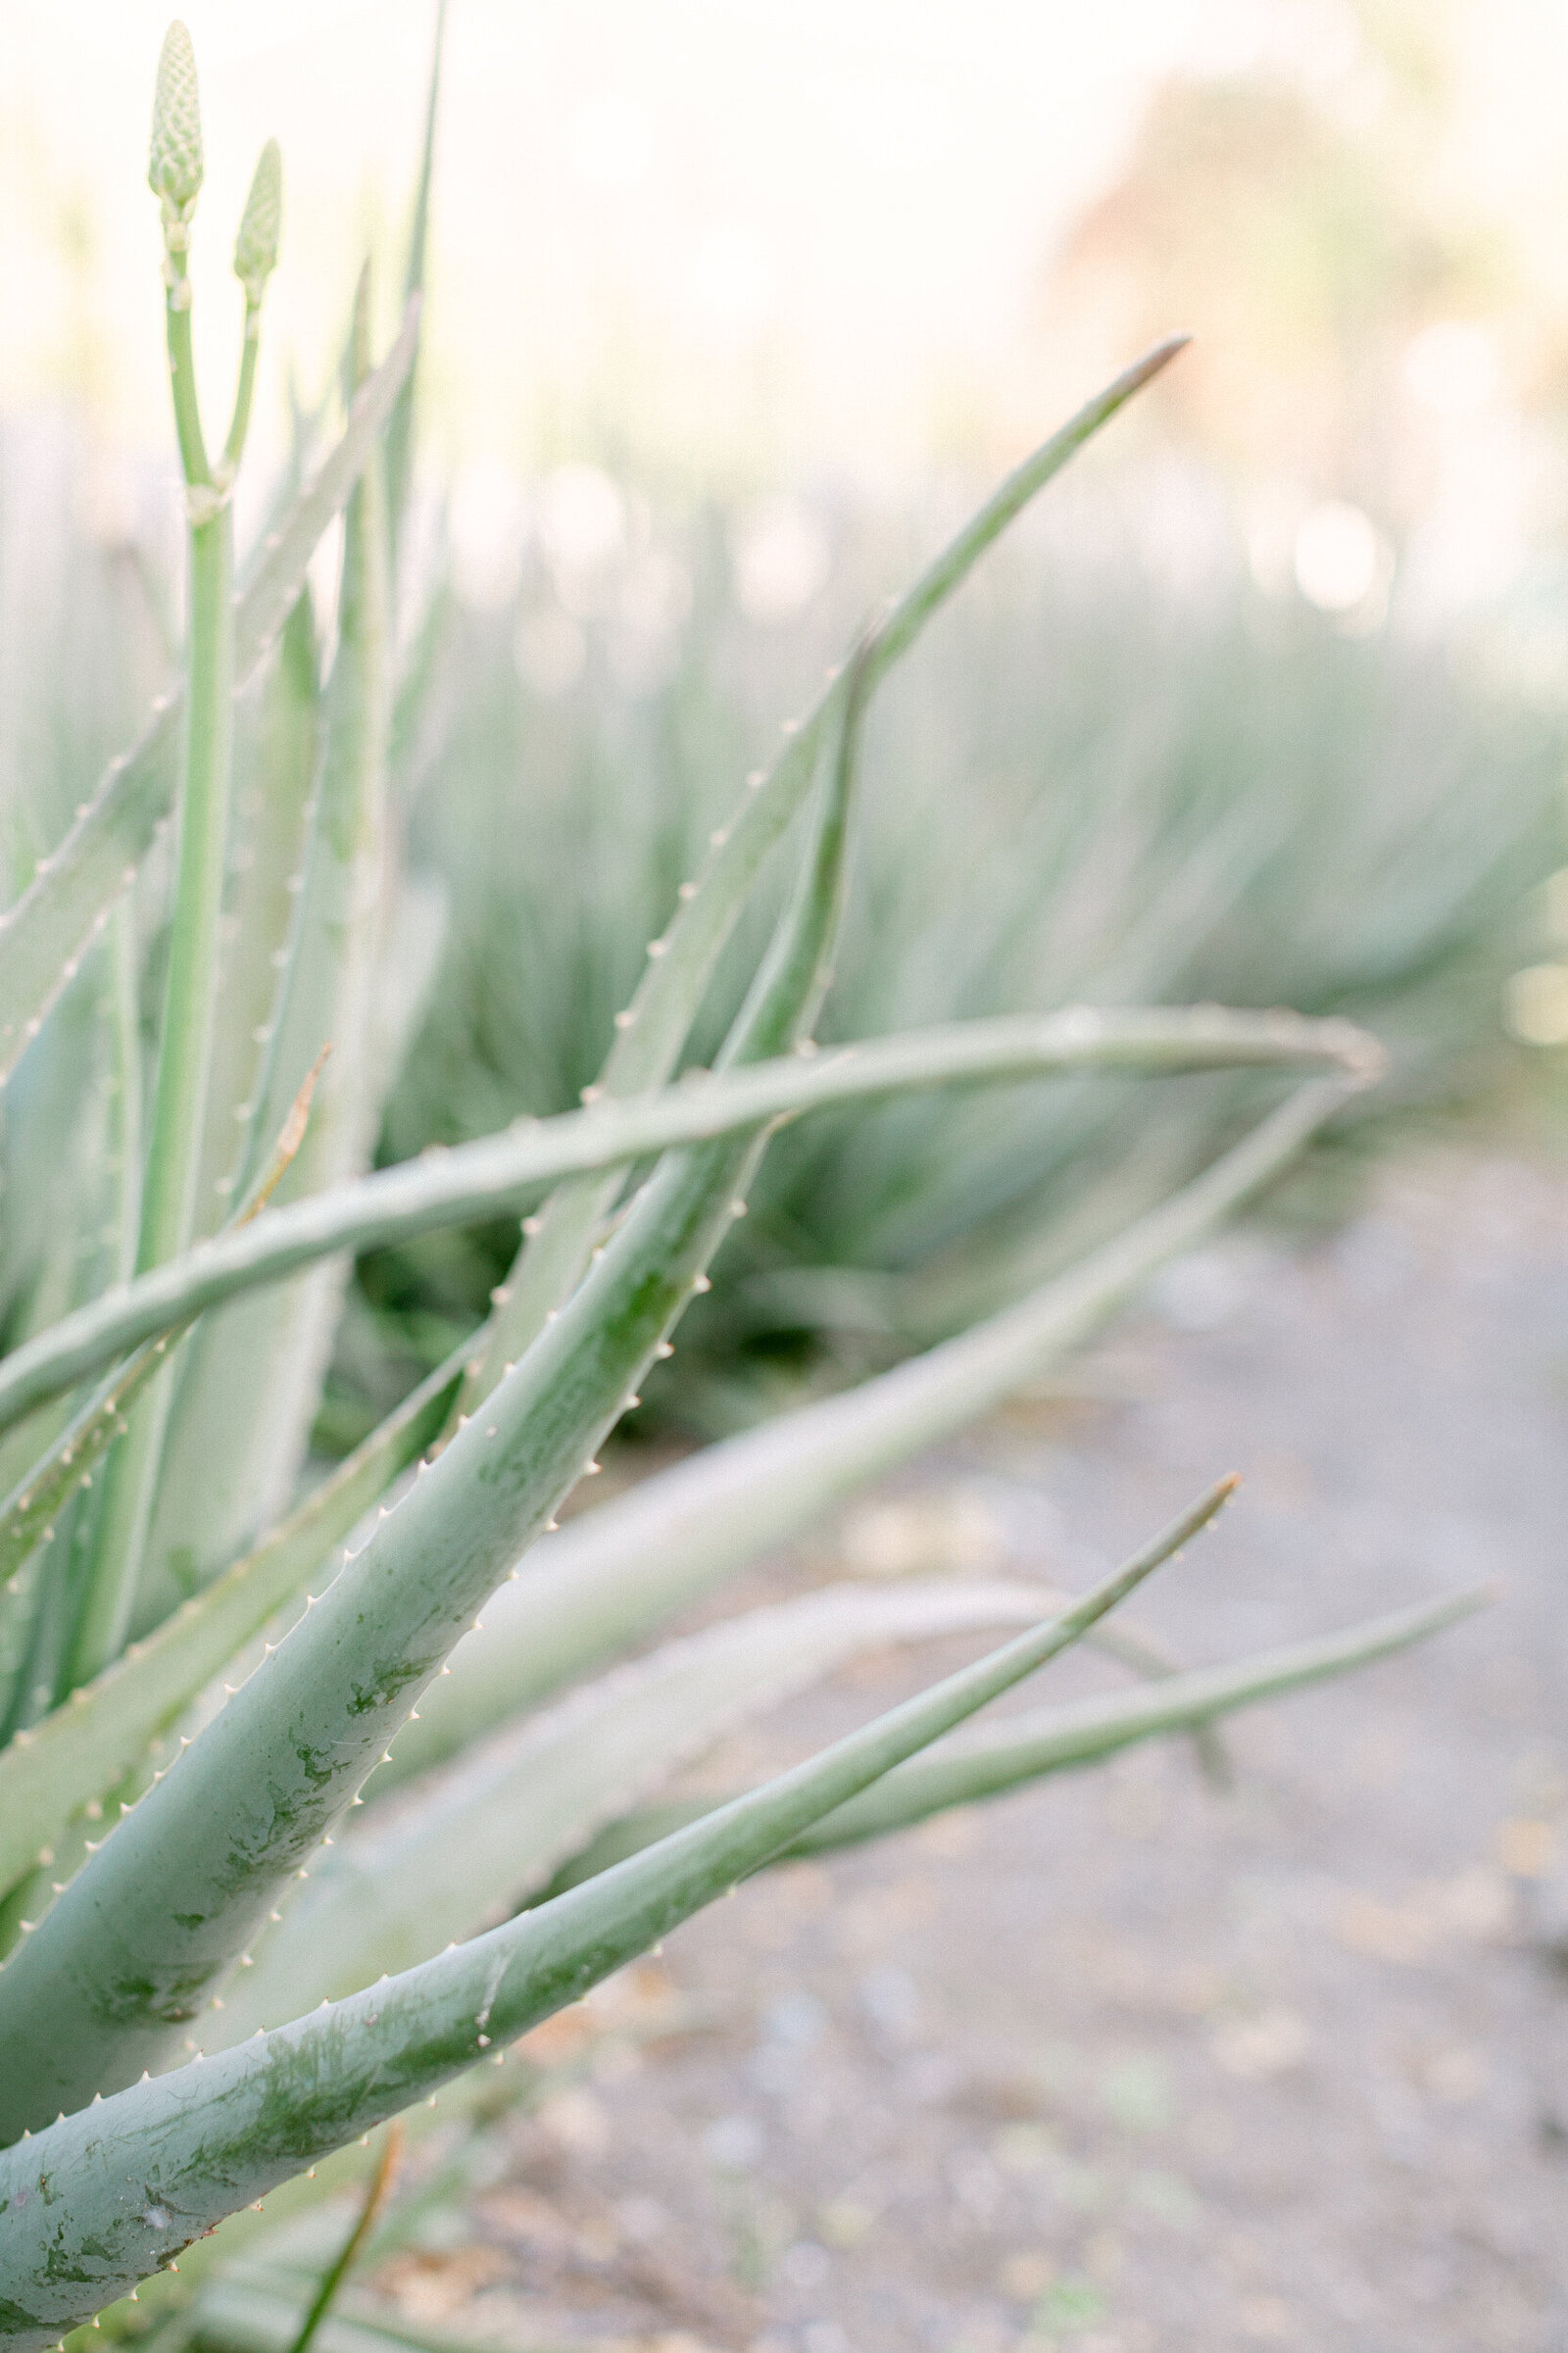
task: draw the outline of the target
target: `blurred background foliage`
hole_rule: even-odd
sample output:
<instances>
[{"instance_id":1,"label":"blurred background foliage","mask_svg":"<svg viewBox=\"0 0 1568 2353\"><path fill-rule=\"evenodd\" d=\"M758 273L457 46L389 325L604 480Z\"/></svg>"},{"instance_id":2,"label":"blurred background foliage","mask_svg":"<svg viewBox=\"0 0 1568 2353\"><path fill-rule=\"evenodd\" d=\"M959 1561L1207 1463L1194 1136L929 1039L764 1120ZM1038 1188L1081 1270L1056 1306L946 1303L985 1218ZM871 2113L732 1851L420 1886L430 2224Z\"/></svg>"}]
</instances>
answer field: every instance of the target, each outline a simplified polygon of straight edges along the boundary
<instances>
[{"instance_id":1,"label":"blurred background foliage","mask_svg":"<svg viewBox=\"0 0 1568 2353\"><path fill-rule=\"evenodd\" d=\"M519 375L483 336L458 237L485 168L463 116L488 12L456 0L419 507L403 558L409 627L398 726L398 797L434 954L422 1017L391 1101L380 1151L391 1159L573 1103L720 809L845 639L1006 462L1114 367L1173 326L1197 343L967 590L874 716L854 907L824 1036L1059 1003L1205 999L1353 1014L1395 1047L1396 1078L1315 1164L1341 1176L1399 1118L1513 1119L1550 1092L1568 1028L1563 775L1568 717L1568 280L1542 215L1551 165L1534 91L1564 44L1548 10L1391 0L1261 0L1120 25L1136 59L1098 149L1036 222L997 224L1027 255L989 340L955 323L910 389L892 325L880 378L828 429L832 314L798 293L819 246L771 257L710 185L695 310L650 284L583 342L517 211ZM975 1102L928 1100L787 1132L656 1397L662 1421L717 1430L958 1327L1102 1235L1205 1157L1256 1103L1256 1080L1173 1081L1153 1129L1110 1081ZM159 682L178 622L164 473L107 426L85 287L105 242L77 202L63 211L61 377L79 399L15 401L0 437L0 785L11 884L19 887ZM439 1238L361 1266L318 1441L337 1451L476 1321L515 1241L501 1230ZM555 221L587 239L607 303L632 249L602 213L664 220L680 171L637 50L571 111ZM927 9L887 55L886 83L941 64L954 11ZM997 133L1050 139L1071 99L1071 59ZM987 7L988 73L1040 58L1023 10ZM892 273L914 314L924 217L912 215ZM933 133L931 172L962 216L964 164ZM755 937L720 975L708 1035L716 1040ZM801 213L832 222L835 178L819 170ZM835 59L809 10L798 45ZM868 372L852 336L833 365ZM797 392L810 429L779 424ZM866 274L866 316L893 298Z\"/></svg>"}]
</instances>

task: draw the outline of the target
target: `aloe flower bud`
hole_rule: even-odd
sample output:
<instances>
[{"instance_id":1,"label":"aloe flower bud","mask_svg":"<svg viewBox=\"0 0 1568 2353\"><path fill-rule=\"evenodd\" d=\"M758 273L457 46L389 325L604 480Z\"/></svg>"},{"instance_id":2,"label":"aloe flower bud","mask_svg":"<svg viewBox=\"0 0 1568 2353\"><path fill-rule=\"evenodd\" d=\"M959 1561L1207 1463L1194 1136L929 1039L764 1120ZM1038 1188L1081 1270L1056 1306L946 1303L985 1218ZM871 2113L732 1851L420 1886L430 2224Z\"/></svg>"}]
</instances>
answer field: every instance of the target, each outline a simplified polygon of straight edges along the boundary
<instances>
[{"instance_id":1,"label":"aloe flower bud","mask_svg":"<svg viewBox=\"0 0 1568 2353\"><path fill-rule=\"evenodd\" d=\"M244 287L248 304L254 309L261 304L266 281L277 264L281 222L281 157L276 140L269 139L258 160L236 238L233 262L234 271Z\"/></svg>"},{"instance_id":2,"label":"aloe flower bud","mask_svg":"<svg viewBox=\"0 0 1568 2353\"><path fill-rule=\"evenodd\" d=\"M160 56L156 83L148 175L150 187L163 201L167 212L183 221L189 219L205 175L195 57L189 33L183 23L175 19L169 27Z\"/></svg>"}]
</instances>

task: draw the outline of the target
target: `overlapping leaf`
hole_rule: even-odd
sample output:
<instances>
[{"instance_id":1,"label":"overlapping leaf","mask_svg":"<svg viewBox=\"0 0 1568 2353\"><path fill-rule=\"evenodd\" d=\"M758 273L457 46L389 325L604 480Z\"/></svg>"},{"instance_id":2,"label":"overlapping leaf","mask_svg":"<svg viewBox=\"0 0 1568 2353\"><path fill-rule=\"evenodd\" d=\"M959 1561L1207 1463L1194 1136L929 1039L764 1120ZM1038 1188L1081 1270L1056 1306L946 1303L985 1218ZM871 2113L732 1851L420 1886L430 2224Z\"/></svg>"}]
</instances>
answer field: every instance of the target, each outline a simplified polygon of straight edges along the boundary
<instances>
[{"instance_id":1,"label":"overlapping leaf","mask_svg":"<svg viewBox=\"0 0 1568 2353\"><path fill-rule=\"evenodd\" d=\"M1230 1490L1228 1480L1074 1608L910 1700L801 1766L547 1905L381 1985L203 2062L131 2086L19 2142L0 2156L0 2209L9 2224L0 2248L0 2320L19 2353L32 2353L134 2284L225 2215L446 2082L585 1990L788 1844L813 1822L1065 1649L1211 1517Z\"/></svg>"}]
</instances>

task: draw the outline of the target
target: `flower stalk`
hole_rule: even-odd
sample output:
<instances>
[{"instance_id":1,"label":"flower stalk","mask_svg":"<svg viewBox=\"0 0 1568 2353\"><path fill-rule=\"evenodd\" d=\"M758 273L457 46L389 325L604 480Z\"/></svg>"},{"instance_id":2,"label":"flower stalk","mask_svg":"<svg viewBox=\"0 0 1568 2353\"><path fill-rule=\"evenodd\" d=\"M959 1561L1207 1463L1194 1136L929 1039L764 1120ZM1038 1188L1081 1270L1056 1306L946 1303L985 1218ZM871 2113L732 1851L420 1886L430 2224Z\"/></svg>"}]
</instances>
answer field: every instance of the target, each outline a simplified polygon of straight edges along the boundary
<instances>
[{"instance_id":1,"label":"flower stalk","mask_svg":"<svg viewBox=\"0 0 1568 2353\"><path fill-rule=\"evenodd\" d=\"M166 37L158 69L148 176L160 204L165 249L166 328L172 405L186 495L189 613L185 724L178 804L176 870L168 978L142 1199L135 1270L141 1274L180 1254L194 1236L219 974L220 931L227 851L236 664L231 490L249 429L264 289L276 259L280 220L280 166L275 142L264 147L241 222L234 262L247 298L238 388L228 439L216 466L210 457L200 413L191 331L190 228L205 171L195 60L188 31L176 19ZM171 1362L141 1401L109 1461L99 1504L91 1566L68 1657L68 1688L91 1680L120 1652L130 1629L172 1397Z\"/></svg>"}]
</instances>

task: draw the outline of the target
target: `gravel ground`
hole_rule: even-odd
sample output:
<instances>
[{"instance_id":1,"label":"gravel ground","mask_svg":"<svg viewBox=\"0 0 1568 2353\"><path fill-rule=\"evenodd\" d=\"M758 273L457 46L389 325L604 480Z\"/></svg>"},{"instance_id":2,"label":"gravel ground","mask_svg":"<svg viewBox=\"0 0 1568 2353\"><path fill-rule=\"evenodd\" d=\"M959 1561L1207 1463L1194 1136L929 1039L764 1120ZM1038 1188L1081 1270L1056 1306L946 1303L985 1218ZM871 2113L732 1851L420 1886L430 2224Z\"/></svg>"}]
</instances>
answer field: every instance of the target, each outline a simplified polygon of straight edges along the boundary
<instances>
[{"instance_id":1,"label":"gravel ground","mask_svg":"<svg viewBox=\"0 0 1568 2353\"><path fill-rule=\"evenodd\" d=\"M1432 1154L1396 1169L1358 1222L1301 1256L1246 1234L1173 1269L1152 1302L1084 1365L1085 1398L1026 1401L911 1475L753 1589L911 1566L1029 1569L1082 1584L1227 1468L1247 1483L1217 1530L1140 1599L1140 1617L1194 1661L1227 1656L1484 1579L1502 1582L1500 1603L1415 1654L1236 1721L1231 1789L1210 1788L1185 1745L1154 1746L868 1850L762 1879L534 2040L542 2057L582 2057L582 2077L511 2131L505 2171L465 2218L381 2275L404 2319L521 2345L643 2346L664 2353L1566 2353L1568 2337L1568 1669L1562 1539L1568 1453L1568 1182L1543 1168ZM784 1760L949 1662L936 1651L869 1671L731 1755L724 1777ZM1055 1674L1062 1694L1095 1678L1075 1662Z\"/></svg>"}]
</instances>

